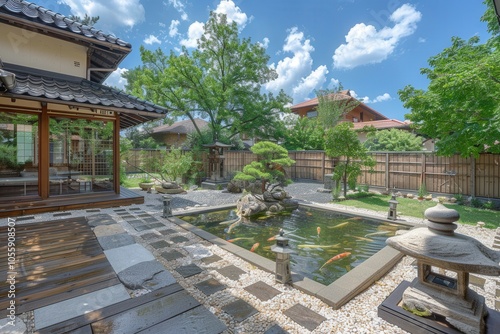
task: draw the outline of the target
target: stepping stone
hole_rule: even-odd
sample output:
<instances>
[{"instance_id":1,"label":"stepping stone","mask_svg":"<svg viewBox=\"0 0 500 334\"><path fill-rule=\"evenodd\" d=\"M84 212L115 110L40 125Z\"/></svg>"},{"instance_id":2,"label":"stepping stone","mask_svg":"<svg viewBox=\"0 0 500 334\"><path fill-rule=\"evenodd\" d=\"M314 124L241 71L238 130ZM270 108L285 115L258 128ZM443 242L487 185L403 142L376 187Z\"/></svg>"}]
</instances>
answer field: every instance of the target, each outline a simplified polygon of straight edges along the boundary
<instances>
[{"instance_id":1,"label":"stepping stone","mask_svg":"<svg viewBox=\"0 0 500 334\"><path fill-rule=\"evenodd\" d=\"M164 224L157 222L159 223L147 224L152 228L160 228L165 226Z\"/></svg>"},{"instance_id":2,"label":"stepping stone","mask_svg":"<svg viewBox=\"0 0 500 334\"><path fill-rule=\"evenodd\" d=\"M161 236L154 233L147 233L140 236L143 240L149 241L153 239L155 239L161 237Z\"/></svg>"},{"instance_id":3,"label":"stepping stone","mask_svg":"<svg viewBox=\"0 0 500 334\"><path fill-rule=\"evenodd\" d=\"M100 209L89 209L87 210L86 211L86 212L91 213L95 213L100 212Z\"/></svg>"},{"instance_id":4,"label":"stepping stone","mask_svg":"<svg viewBox=\"0 0 500 334\"><path fill-rule=\"evenodd\" d=\"M189 241L189 239L183 236L175 236L170 239L170 240L175 243L181 243Z\"/></svg>"},{"instance_id":5,"label":"stepping stone","mask_svg":"<svg viewBox=\"0 0 500 334\"><path fill-rule=\"evenodd\" d=\"M89 225L89 226L94 227L101 225L107 225L116 224L116 222L113 218L113 217L108 214L95 214L97 215L93 215L87 216L87 221Z\"/></svg>"},{"instance_id":6,"label":"stepping stone","mask_svg":"<svg viewBox=\"0 0 500 334\"><path fill-rule=\"evenodd\" d=\"M136 243L134 244L115 248L108 250L104 250L105 255L116 273L118 273L138 263L142 262L151 261L155 259L153 255L145 248L141 245Z\"/></svg>"},{"instance_id":7,"label":"stepping stone","mask_svg":"<svg viewBox=\"0 0 500 334\"><path fill-rule=\"evenodd\" d=\"M126 233L126 232L120 224L116 224L106 225L96 226L93 230L94 234L98 237L110 236L111 235Z\"/></svg>"},{"instance_id":8,"label":"stepping stone","mask_svg":"<svg viewBox=\"0 0 500 334\"><path fill-rule=\"evenodd\" d=\"M27 331L26 324L18 317L14 317L14 320L9 319L11 318L3 317L0 321L0 333L7 334L22 334L27 333Z\"/></svg>"},{"instance_id":9,"label":"stepping stone","mask_svg":"<svg viewBox=\"0 0 500 334\"><path fill-rule=\"evenodd\" d=\"M281 292L273 287L261 281L257 282L244 288L247 291L262 301L266 301L271 299L280 294Z\"/></svg>"},{"instance_id":10,"label":"stepping stone","mask_svg":"<svg viewBox=\"0 0 500 334\"><path fill-rule=\"evenodd\" d=\"M108 333L112 330L113 333L135 333L174 317L192 308L201 305L197 301L184 290L182 290L153 300L144 304L128 309L125 311L96 322L91 325L94 333ZM143 298L148 298L148 295L143 295Z\"/></svg>"},{"instance_id":11,"label":"stepping stone","mask_svg":"<svg viewBox=\"0 0 500 334\"><path fill-rule=\"evenodd\" d=\"M205 264L211 264L220 261L222 258L219 256L214 254L208 257L201 258L201 261Z\"/></svg>"},{"instance_id":12,"label":"stepping stone","mask_svg":"<svg viewBox=\"0 0 500 334\"><path fill-rule=\"evenodd\" d=\"M175 270L185 278L201 273L203 270L196 265L194 264L190 264L188 265L182 266L175 269Z\"/></svg>"},{"instance_id":13,"label":"stepping stone","mask_svg":"<svg viewBox=\"0 0 500 334\"><path fill-rule=\"evenodd\" d=\"M86 294L59 302L43 307L34 310L35 320L35 329L39 330L45 327L73 318L118 302L131 298L123 285L120 284Z\"/></svg>"},{"instance_id":14,"label":"stepping stone","mask_svg":"<svg viewBox=\"0 0 500 334\"><path fill-rule=\"evenodd\" d=\"M137 218L135 216L131 215L128 213L125 215L121 215L121 217L125 220L126 220Z\"/></svg>"},{"instance_id":15,"label":"stepping stone","mask_svg":"<svg viewBox=\"0 0 500 334\"><path fill-rule=\"evenodd\" d=\"M72 213L70 212L63 212L61 213L57 213L53 214L53 217L57 217L66 216L72 215Z\"/></svg>"},{"instance_id":16,"label":"stepping stone","mask_svg":"<svg viewBox=\"0 0 500 334\"><path fill-rule=\"evenodd\" d=\"M140 332L142 334L174 333L221 333L228 328L212 313L204 306L198 306L186 312L182 313L175 317L169 319Z\"/></svg>"},{"instance_id":17,"label":"stepping stone","mask_svg":"<svg viewBox=\"0 0 500 334\"><path fill-rule=\"evenodd\" d=\"M151 215L146 213L142 213L142 214L137 215L140 217L151 217Z\"/></svg>"},{"instance_id":18,"label":"stepping stone","mask_svg":"<svg viewBox=\"0 0 500 334\"><path fill-rule=\"evenodd\" d=\"M122 208L118 209L115 209L112 211L117 212L126 212L126 209Z\"/></svg>"},{"instance_id":19,"label":"stepping stone","mask_svg":"<svg viewBox=\"0 0 500 334\"><path fill-rule=\"evenodd\" d=\"M296 304L285 311L283 313L297 323L310 331L312 331L324 321L326 320L326 318L300 304Z\"/></svg>"},{"instance_id":20,"label":"stepping stone","mask_svg":"<svg viewBox=\"0 0 500 334\"><path fill-rule=\"evenodd\" d=\"M227 305L222 308L222 310L230 315L235 319L233 320L240 322L248 318L253 315L259 313L256 309L246 302L240 299L237 300Z\"/></svg>"},{"instance_id":21,"label":"stepping stone","mask_svg":"<svg viewBox=\"0 0 500 334\"><path fill-rule=\"evenodd\" d=\"M219 273L228 278L232 280L238 280L241 275L246 273L246 272L239 268L233 265L230 265L223 268L217 270Z\"/></svg>"},{"instance_id":22,"label":"stepping stone","mask_svg":"<svg viewBox=\"0 0 500 334\"><path fill-rule=\"evenodd\" d=\"M137 211L141 210L141 208L135 207L131 208L129 208L129 211Z\"/></svg>"},{"instance_id":23,"label":"stepping stone","mask_svg":"<svg viewBox=\"0 0 500 334\"><path fill-rule=\"evenodd\" d=\"M176 260L176 259L184 257L185 256L181 253L175 250L171 250L163 253L161 255L165 260L169 261Z\"/></svg>"},{"instance_id":24,"label":"stepping stone","mask_svg":"<svg viewBox=\"0 0 500 334\"><path fill-rule=\"evenodd\" d=\"M158 219L157 219L153 217L149 217L149 218L142 219L144 220L144 222L150 223L154 223L158 222ZM163 227L163 224L162 225Z\"/></svg>"},{"instance_id":25,"label":"stepping stone","mask_svg":"<svg viewBox=\"0 0 500 334\"><path fill-rule=\"evenodd\" d=\"M288 334L289 332L280 327L278 324L276 324L273 326L264 333L265 334Z\"/></svg>"},{"instance_id":26,"label":"stepping stone","mask_svg":"<svg viewBox=\"0 0 500 334\"><path fill-rule=\"evenodd\" d=\"M135 219L131 220L127 220L127 223L131 225L131 226L144 225L144 224L141 220Z\"/></svg>"},{"instance_id":27,"label":"stepping stone","mask_svg":"<svg viewBox=\"0 0 500 334\"><path fill-rule=\"evenodd\" d=\"M167 241L163 240L161 240L154 242L150 243L151 246L156 249L165 248L170 246L170 245Z\"/></svg>"},{"instance_id":28,"label":"stepping stone","mask_svg":"<svg viewBox=\"0 0 500 334\"><path fill-rule=\"evenodd\" d=\"M134 244L135 240L132 236L127 233L120 233L122 234L108 235L109 236L98 237L97 239L103 250L107 250L132 244Z\"/></svg>"},{"instance_id":29,"label":"stepping stone","mask_svg":"<svg viewBox=\"0 0 500 334\"><path fill-rule=\"evenodd\" d=\"M211 278L194 285L207 296L211 295L226 288L226 286L222 284L214 278Z\"/></svg>"},{"instance_id":30,"label":"stepping stone","mask_svg":"<svg viewBox=\"0 0 500 334\"><path fill-rule=\"evenodd\" d=\"M178 232L172 229L167 229L165 230L160 230L159 232L163 235L168 235L177 233Z\"/></svg>"},{"instance_id":31,"label":"stepping stone","mask_svg":"<svg viewBox=\"0 0 500 334\"><path fill-rule=\"evenodd\" d=\"M132 266L118 273L118 277L123 284L128 288L134 290L139 289L155 290L177 282L170 272L166 271L162 265L155 260L152 261L142 262Z\"/></svg>"},{"instance_id":32,"label":"stepping stone","mask_svg":"<svg viewBox=\"0 0 500 334\"><path fill-rule=\"evenodd\" d=\"M146 225L136 225L138 226L134 226L134 229L139 232L152 229L152 228Z\"/></svg>"}]
</instances>

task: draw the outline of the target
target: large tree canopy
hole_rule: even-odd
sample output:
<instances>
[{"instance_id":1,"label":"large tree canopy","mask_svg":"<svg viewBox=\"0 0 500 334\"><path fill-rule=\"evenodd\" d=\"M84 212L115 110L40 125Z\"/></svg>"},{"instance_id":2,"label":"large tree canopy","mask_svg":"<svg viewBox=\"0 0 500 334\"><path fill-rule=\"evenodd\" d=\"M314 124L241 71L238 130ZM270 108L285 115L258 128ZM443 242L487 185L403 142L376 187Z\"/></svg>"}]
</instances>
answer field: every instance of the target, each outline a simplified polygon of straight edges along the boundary
<instances>
[{"instance_id":1,"label":"large tree canopy","mask_svg":"<svg viewBox=\"0 0 500 334\"><path fill-rule=\"evenodd\" d=\"M428 60L429 68L422 69L421 73L427 76L430 81L427 90L417 89L410 85L399 91L398 93L405 106L412 111L405 117L413 121L419 132L437 140L436 145L438 154L447 155L458 153L465 157L472 156L476 157L482 152L500 153L500 59L498 22L493 13L491 1L484 1L488 8L482 20L488 22L488 29L493 35L486 43L481 44L477 36L471 38L467 41L456 37L452 37L452 45Z\"/></svg>"},{"instance_id":2,"label":"large tree canopy","mask_svg":"<svg viewBox=\"0 0 500 334\"><path fill-rule=\"evenodd\" d=\"M204 34L198 41L198 48L190 54L185 47L178 56L172 50L168 56L160 50L150 51L141 46L142 66L129 71L125 76L128 80L127 91L135 95L166 107L178 116L186 116L192 120L196 117L207 119L213 135L213 141L217 140L222 131L229 131L230 138L242 133L247 135L264 137L279 119L278 115L291 100L283 91L276 96L260 92L262 85L276 78L276 72L267 65L269 58L265 53L265 49L258 43L252 44L250 39L239 39L236 22L228 23L226 15L212 12L204 28Z\"/></svg>"}]
</instances>

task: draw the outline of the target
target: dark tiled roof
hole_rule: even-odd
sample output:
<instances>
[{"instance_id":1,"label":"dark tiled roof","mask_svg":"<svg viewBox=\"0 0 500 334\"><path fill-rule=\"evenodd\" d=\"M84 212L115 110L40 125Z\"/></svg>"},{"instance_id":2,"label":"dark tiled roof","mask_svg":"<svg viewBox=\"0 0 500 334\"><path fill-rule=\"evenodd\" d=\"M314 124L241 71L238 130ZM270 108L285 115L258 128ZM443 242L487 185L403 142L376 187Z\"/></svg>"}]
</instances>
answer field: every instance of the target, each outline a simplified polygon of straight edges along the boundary
<instances>
[{"instance_id":1,"label":"dark tiled roof","mask_svg":"<svg viewBox=\"0 0 500 334\"><path fill-rule=\"evenodd\" d=\"M89 68L95 68L114 69L131 51L131 44L120 39L111 34L107 34L102 31L75 21L61 14L57 13L38 5L22 0L0 0L0 22L21 27L26 27L41 34L55 34L57 38L66 39L85 45L93 51L89 53ZM91 71L90 80L99 83L103 83L111 72L107 71Z\"/></svg>"},{"instance_id":2,"label":"dark tiled roof","mask_svg":"<svg viewBox=\"0 0 500 334\"><path fill-rule=\"evenodd\" d=\"M167 109L142 100L118 90L83 79L67 80L55 77L44 76L19 72L13 72L16 76L16 86L4 95L20 98L28 96L37 98L51 102L63 101L67 104L75 103L77 105L84 105L90 107L95 106L103 109L108 108L113 110L122 112L122 118L121 129L139 124L149 120L157 119L160 114L165 114Z\"/></svg>"},{"instance_id":3,"label":"dark tiled roof","mask_svg":"<svg viewBox=\"0 0 500 334\"><path fill-rule=\"evenodd\" d=\"M190 119L186 120L180 121L170 125L163 125L153 128L152 131L153 134L162 134L173 133L186 134L191 133L195 131L195 127ZM204 128L208 126L208 122L202 119L195 118L194 120L198 128Z\"/></svg>"},{"instance_id":4,"label":"dark tiled roof","mask_svg":"<svg viewBox=\"0 0 500 334\"><path fill-rule=\"evenodd\" d=\"M126 47L131 48L131 44L116 37L111 34L107 34L102 31L75 21L61 14L52 11L36 4L22 0L0 0L0 8L4 8L8 11L17 16L27 18L33 21L56 27L60 29L85 36L90 38L94 38L100 41L104 41Z\"/></svg>"}]
</instances>

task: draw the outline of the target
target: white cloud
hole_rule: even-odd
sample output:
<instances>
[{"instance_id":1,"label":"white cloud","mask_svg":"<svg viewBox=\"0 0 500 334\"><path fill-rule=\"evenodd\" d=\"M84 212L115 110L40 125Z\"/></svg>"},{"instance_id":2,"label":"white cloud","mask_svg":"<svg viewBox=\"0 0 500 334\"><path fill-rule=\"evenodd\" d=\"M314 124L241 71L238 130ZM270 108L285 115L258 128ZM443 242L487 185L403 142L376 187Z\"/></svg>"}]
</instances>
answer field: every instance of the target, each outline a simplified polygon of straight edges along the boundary
<instances>
[{"instance_id":1,"label":"white cloud","mask_svg":"<svg viewBox=\"0 0 500 334\"><path fill-rule=\"evenodd\" d=\"M350 90L350 93L352 97L359 100L364 103L368 104L369 103L374 103L386 101L391 100L392 98L389 93L385 93L376 97L375 99L371 99L367 96L362 97L358 97L357 93L353 90Z\"/></svg>"},{"instance_id":2,"label":"white cloud","mask_svg":"<svg viewBox=\"0 0 500 334\"><path fill-rule=\"evenodd\" d=\"M269 45L270 41L269 38L265 37L262 42L256 42L259 44L265 49L267 49Z\"/></svg>"},{"instance_id":3,"label":"white cloud","mask_svg":"<svg viewBox=\"0 0 500 334\"><path fill-rule=\"evenodd\" d=\"M184 21L188 20L188 15L185 10L185 4L180 0L169 0L168 3L174 7L179 13L181 15L181 19Z\"/></svg>"},{"instance_id":4,"label":"white cloud","mask_svg":"<svg viewBox=\"0 0 500 334\"><path fill-rule=\"evenodd\" d=\"M148 45L151 45L155 43L160 44L161 44L161 42L157 37L153 35L149 35L148 37L144 39L144 43Z\"/></svg>"},{"instance_id":5,"label":"white cloud","mask_svg":"<svg viewBox=\"0 0 500 334\"><path fill-rule=\"evenodd\" d=\"M221 0L214 12L221 14L226 14L229 23L235 21L241 31L246 25L248 20L246 13L242 12L240 8L231 0Z\"/></svg>"},{"instance_id":6,"label":"white cloud","mask_svg":"<svg viewBox=\"0 0 500 334\"><path fill-rule=\"evenodd\" d=\"M178 27L180 23L180 21L176 20L172 20L169 29L169 36L172 37L176 37L174 36L178 35Z\"/></svg>"},{"instance_id":7,"label":"white cloud","mask_svg":"<svg viewBox=\"0 0 500 334\"><path fill-rule=\"evenodd\" d=\"M333 78L330 81L330 82L328 86L329 89L335 89L339 87L340 85L340 80Z\"/></svg>"},{"instance_id":8,"label":"white cloud","mask_svg":"<svg viewBox=\"0 0 500 334\"><path fill-rule=\"evenodd\" d=\"M391 21L395 23L393 27L384 27L378 31L373 25L367 25L363 23L359 23L352 27L345 37L346 43L339 46L335 51L333 57L334 67L348 69L367 64L379 63L386 59L394 50L398 43L401 39L414 33L421 18L421 13L416 10L414 6L408 4L404 4L393 12L389 18Z\"/></svg>"},{"instance_id":9,"label":"white cloud","mask_svg":"<svg viewBox=\"0 0 500 334\"><path fill-rule=\"evenodd\" d=\"M99 20L95 25L104 31L110 32L124 27L131 28L145 20L145 10L139 0L60 0L70 7L72 15L78 16L82 18L87 14L92 17L99 16Z\"/></svg>"},{"instance_id":10,"label":"white cloud","mask_svg":"<svg viewBox=\"0 0 500 334\"><path fill-rule=\"evenodd\" d=\"M118 68L118 69L111 73L109 77L105 80L105 85L123 90L125 90L125 85L127 84L127 80L121 76L128 71L126 68Z\"/></svg>"},{"instance_id":11,"label":"white cloud","mask_svg":"<svg viewBox=\"0 0 500 334\"><path fill-rule=\"evenodd\" d=\"M186 47L189 48L193 48L197 47L197 40L203 35L204 31L204 24L200 22L196 21L190 25L188 29L188 35L187 39L182 39L180 42L181 45Z\"/></svg>"},{"instance_id":12,"label":"white cloud","mask_svg":"<svg viewBox=\"0 0 500 334\"><path fill-rule=\"evenodd\" d=\"M275 69L278 75L278 78L266 84L265 88L272 92L277 92L282 88L287 94L291 95L295 103L304 101L311 92L325 82L328 71L325 65L319 66L314 72L312 69L313 61L310 53L314 51L309 39L304 39L304 34L295 27L289 30L289 34L286 39L282 51L292 53L293 57L286 57L279 61L277 65L271 63L271 68Z\"/></svg>"}]
</instances>

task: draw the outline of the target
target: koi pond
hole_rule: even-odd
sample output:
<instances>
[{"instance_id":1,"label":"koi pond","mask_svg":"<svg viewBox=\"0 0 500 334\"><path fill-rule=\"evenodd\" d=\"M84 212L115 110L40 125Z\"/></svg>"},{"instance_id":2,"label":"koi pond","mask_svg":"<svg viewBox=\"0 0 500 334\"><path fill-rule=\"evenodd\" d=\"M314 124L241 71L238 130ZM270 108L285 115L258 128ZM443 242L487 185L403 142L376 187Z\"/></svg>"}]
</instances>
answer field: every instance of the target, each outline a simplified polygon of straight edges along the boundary
<instances>
[{"instance_id":1,"label":"koi pond","mask_svg":"<svg viewBox=\"0 0 500 334\"><path fill-rule=\"evenodd\" d=\"M243 218L239 220L234 210L227 210L208 212L195 215L177 216L181 219L216 236L271 260L275 261L275 253L271 251L271 246L275 244L275 238L281 227L289 241L290 249L296 252L290 256L291 271L295 273L311 279L321 284L328 285L367 259L386 246L385 241L388 237L394 236L397 230L410 228L404 225L368 219L363 217L349 216L330 210L324 210L301 206L292 212L274 216L261 216L250 219Z\"/></svg>"}]
</instances>

